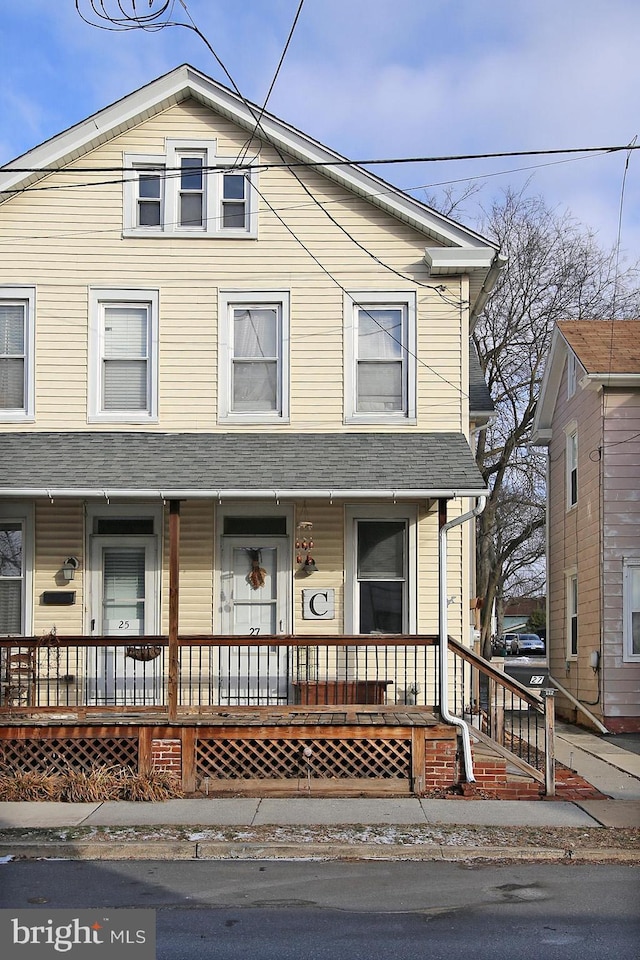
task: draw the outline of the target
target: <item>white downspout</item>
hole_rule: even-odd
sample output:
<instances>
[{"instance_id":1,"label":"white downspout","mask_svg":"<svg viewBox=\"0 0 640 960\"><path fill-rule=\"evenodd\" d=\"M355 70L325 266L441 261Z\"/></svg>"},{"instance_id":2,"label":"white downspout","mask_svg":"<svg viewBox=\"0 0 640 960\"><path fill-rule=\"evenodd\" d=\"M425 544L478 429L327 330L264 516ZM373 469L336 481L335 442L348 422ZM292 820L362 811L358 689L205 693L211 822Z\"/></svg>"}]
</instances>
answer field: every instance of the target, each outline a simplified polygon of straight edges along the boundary
<instances>
[{"instance_id":1,"label":"white downspout","mask_svg":"<svg viewBox=\"0 0 640 960\"><path fill-rule=\"evenodd\" d=\"M475 782L470 736L468 724L460 718L455 717L450 713L448 703L448 651L447 576L447 534L452 528L478 516L484 509L487 497L479 497L474 509L442 525L439 531L439 686L439 708L442 719L446 722L460 728L462 736L466 778L470 782Z\"/></svg>"}]
</instances>

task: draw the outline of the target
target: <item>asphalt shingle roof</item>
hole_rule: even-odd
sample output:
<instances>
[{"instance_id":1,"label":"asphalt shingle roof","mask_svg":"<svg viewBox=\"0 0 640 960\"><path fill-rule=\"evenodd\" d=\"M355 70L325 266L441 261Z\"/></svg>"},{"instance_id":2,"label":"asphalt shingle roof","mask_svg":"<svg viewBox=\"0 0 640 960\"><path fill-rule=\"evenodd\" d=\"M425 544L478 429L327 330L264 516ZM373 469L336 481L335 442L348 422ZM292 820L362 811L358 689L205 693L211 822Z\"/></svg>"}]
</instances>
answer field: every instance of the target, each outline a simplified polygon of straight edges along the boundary
<instances>
[{"instance_id":1,"label":"asphalt shingle roof","mask_svg":"<svg viewBox=\"0 0 640 960\"><path fill-rule=\"evenodd\" d=\"M465 437L457 433L242 433L148 433L123 431L34 432L0 434L0 495L52 491L58 495L73 495L74 491L124 491L172 494L178 491L193 491L197 496L220 491L278 491L339 490L436 491L481 491L485 487Z\"/></svg>"},{"instance_id":2,"label":"asphalt shingle roof","mask_svg":"<svg viewBox=\"0 0 640 960\"><path fill-rule=\"evenodd\" d=\"M495 412L495 407L480 364L475 345L472 340L470 341L469 364L469 405L471 413L481 413L485 414Z\"/></svg>"},{"instance_id":3,"label":"asphalt shingle roof","mask_svg":"<svg viewBox=\"0 0 640 960\"><path fill-rule=\"evenodd\" d=\"M640 320L582 320L580 321L561 321L558 325L560 331L588 374L640 374Z\"/></svg>"}]
</instances>

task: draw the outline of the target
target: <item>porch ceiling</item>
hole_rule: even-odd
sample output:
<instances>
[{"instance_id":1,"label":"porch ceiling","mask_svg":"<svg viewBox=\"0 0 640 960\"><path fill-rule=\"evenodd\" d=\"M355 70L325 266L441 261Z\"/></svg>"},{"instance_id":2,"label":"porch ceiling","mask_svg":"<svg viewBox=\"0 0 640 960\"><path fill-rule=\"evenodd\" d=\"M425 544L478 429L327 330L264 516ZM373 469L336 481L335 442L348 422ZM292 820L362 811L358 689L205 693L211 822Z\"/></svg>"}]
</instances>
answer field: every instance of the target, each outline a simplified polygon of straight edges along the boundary
<instances>
[{"instance_id":1,"label":"porch ceiling","mask_svg":"<svg viewBox=\"0 0 640 960\"><path fill-rule=\"evenodd\" d=\"M12 432L0 436L0 496L98 497L139 496L172 499L260 497L393 497L398 499L475 496L487 493L466 438L460 433L286 433L264 432L210 433L176 433L117 431L51 432Z\"/></svg>"}]
</instances>

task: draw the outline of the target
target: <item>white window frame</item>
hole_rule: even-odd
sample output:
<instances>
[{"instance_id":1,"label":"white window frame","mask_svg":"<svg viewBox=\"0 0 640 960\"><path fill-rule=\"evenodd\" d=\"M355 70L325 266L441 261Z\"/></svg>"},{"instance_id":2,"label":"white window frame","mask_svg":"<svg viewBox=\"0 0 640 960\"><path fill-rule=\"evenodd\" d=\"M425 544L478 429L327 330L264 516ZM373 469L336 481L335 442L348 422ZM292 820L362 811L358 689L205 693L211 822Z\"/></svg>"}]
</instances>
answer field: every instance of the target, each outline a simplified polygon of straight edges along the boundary
<instances>
[{"instance_id":1,"label":"white window frame","mask_svg":"<svg viewBox=\"0 0 640 960\"><path fill-rule=\"evenodd\" d=\"M158 422L159 360L159 293L157 289L93 288L89 293L90 318L89 327L89 357L88 422L133 423ZM147 307L149 321L147 331L147 408L143 410L104 410L102 367L104 347L103 307L111 305L124 304Z\"/></svg>"},{"instance_id":2,"label":"white window frame","mask_svg":"<svg viewBox=\"0 0 640 960\"><path fill-rule=\"evenodd\" d=\"M640 558L623 558L623 662L630 663L640 663L640 652L633 652L633 613L640 615L640 604L637 608L632 605L632 578L637 578L640 585Z\"/></svg>"},{"instance_id":3,"label":"white window frame","mask_svg":"<svg viewBox=\"0 0 640 960\"><path fill-rule=\"evenodd\" d=\"M244 166L241 170L236 167L237 156L218 156L216 140L188 140L166 139L164 153L158 155L124 154L125 175L124 186L124 236L145 236L157 238L172 238L176 237L250 239L257 238L258 219L257 212L257 170ZM203 224L199 226L181 226L179 222L179 198L181 183L180 164L182 157L199 157L205 168L218 168L203 176ZM147 227L138 225L137 215L138 193L138 173L142 170L160 170L164 179L162 197L160 226ZM225 172L241 174L245 176L245 225L241 228L223 226L223 178Z\"/></svg>"},{"instance_id":4,"label":"white window frame","mask_svg":"<svg viewBox=\"0 0 640 960\"><path fill-rule=\"evenodd\" d=\"M567 399L569 399L575 394L577 385L577 357L570 348L567 355Z\"/></svg>"},{"instance_id":5,"label":"white window frame","mask_svg":"<svg viewBox=\"0 0 640 960\"><path fill-rule=\"evenodd\" d=\"M218 422L241 423L288 423L290 415L290 292L285 290L265 290L259 291L229 290L219 292L219 323ZM272 411L233 411L233 379L232 368L234 355L232 311L236 307L255 308L277 306L280 314L280 355L278 359L278 400L277 409Z\"/></svg>"},{"instance_id":6,"label":"white window frame","mask_svg":"<svg viewBox=\"0 0 640 960\"><path fill-rule=\"evenodd\" d=\"M20 524L22 529L22 574L21 609L22 631L18 634L9 634L13 636L33 636L33 569L34 565L33 552L33 507L29 504L10 504L6 502L0 506L0 523Z\"/></svg>"},{"instance_id":7,"label":"white window frame","mask_svg":"<svg viewBox=\"0 0 640 960\"><path fill-rule=\"evenodd\" d=\"M579 643L579 586L577 570L573 569L565 573L566 630L566 652L567 660L575 661L578 657ZM575 652L573 649L573 625L575 622L576 646Z\"/></svg>"},{"instance_id":8,"label":"white window frame","mask_svg":"<svg viewBox=\"0 0 640 960\"><path fill-rule=\"evenodd\" d=\"M345 372L344 419L346 423L358 423L379 424L393 422L416 423L416 380L417 308L415 291L369 291L347 292L344 297L345 351ZM359 311L368 307L380 309L387 307L401 307L405 310L402 350L402 369L404 409L397 411L383 412L359 411L357 392L358 336Z\"/></svg>"},{"instance_id":9,"label":"white window frame","mask_svg":"<svg viewBox=\"0 0 640 960\"><path fill-rule=\"evenodd\" d=\"M19 304L24 307L25 326L24 331L24 403L22 407L10 408L0 408L0 422L32 422L35 418L35 322L36 290L35 286L0 286L0 303Z\"/></svg>"},{"instance_id":10,"label":"white window frame","mask_svg":"<svg viewBox=\"0 0 640 960\"><path fill-rule=\"evenodd\" d=\"M565 429L566 439L566 510L569 511L576 508L579 498L579 490L578 485L579 481L578 468L578 435L577 426L574 422ZM573 483L575 475L575 485ZM574 494L574 485L575 487L575 497Z\"/></svg>"},{"instance_id":11,"label":"white window frame","mask_svg":"<svg viewBox=\"0 0 640 960\"><path fill-rule=\"evenodd\" d=\"M404 616L406 633L415 635L417 631L417 507L411 504L361 504L345 506L345 556L346 560L345 583L345 633L359 635L359 581L357 575L358 567L357 544L358 521L405 521L407 532L406 580L405 589L405 605Z\"/></svg>"}]
</instances>

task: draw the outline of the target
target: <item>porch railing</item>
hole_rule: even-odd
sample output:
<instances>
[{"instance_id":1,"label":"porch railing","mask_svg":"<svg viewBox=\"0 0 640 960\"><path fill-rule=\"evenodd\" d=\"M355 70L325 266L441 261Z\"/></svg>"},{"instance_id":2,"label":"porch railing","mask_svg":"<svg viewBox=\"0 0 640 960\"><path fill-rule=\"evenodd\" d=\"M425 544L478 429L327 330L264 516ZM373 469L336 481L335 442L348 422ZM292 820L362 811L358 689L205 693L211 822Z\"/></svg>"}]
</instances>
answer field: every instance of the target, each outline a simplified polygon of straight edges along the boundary
<instances>
[{"instance_id":1,"label":"porch railing","mask_svg":"<svg viewBox=\"0 0 640 960\"><path fill-rule=\"evenodd\" d=\"M179 642L178 708L186 713L221 706L241 707L361 704L405 704L435 708L438 697L437 637L431 636L341 636L326 638L281 635L264 637L208 636L180 636ZM56 636L41 638L0 638L0 713L68 711L160 711L167 707L168 639L163 636L117 638Z\"/></svg>"},{"instance_id":2,"label":"porch railing","mask_svg":"<svg viewBox=\"0 0 640 960\"><path fill-rule=\"evenodd\" d=\"M555 790L554 709L553 690L544 690L545 696L539 696L494 665L455 640L449 637L449 648L453 656L451 672L451 709L453 714L465 718L477 739L489 743L518 767L544 785L546 794L553 797Z\"/></svg>"},{"instance_id":3,"label":"porch railing","mask_svg":"<svg viewBox=\"0 0 640 960\"><path fill-rule=\"evenodd\" d=\"M420 706L429 711L437 710L439 698L438 637L430 635L343 635L334 637L268 636L184 636L179 637L178 708L181 714L201 713L218 707L243 708L352 705ZM166 712L168 704L169 641L163 635L125 638L52 636L41 638L0 638L0 717L18 714L61 714L82 717L94 713L132 714ZM477 740L486 741L526 773L545 785L548 796L554 793L553 746L553 700L541 698L466 647L450 638L448 691L451 713L467 720Z\"/></svg>"}]
</instances>

